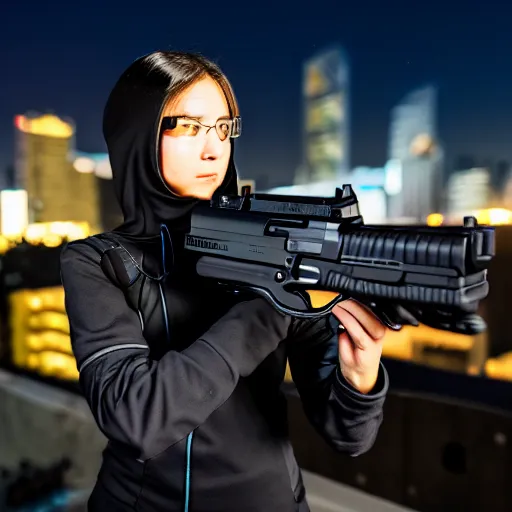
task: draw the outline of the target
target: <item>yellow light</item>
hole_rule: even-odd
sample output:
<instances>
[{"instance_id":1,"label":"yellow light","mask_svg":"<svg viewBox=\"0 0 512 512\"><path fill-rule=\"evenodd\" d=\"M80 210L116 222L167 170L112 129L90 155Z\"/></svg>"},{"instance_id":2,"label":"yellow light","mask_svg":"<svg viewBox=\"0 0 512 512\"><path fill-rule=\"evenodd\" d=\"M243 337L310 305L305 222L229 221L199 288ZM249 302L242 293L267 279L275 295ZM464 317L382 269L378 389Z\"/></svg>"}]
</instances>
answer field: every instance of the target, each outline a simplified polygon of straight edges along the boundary
<instances>
[{"instance_id":1,"label":"yellow light","mask_svg":"<svg viewBox=\"0 0 512 512\"><path fill-rule=\"evenodd\" d=\"M501 208L491 208L489 211L489 219L491 225L503 225L512 223L512 212L508 210Z\"/></svg>"},{"instance_id":2,"label":"yellow light","mask_svg":"<svg viewBox=\"0 0 512 512\"><path fill-rule=\"evenodd\" d=\"M11 314L9 320L9 325L12 333L10 342L13 362L17 367L26 368L39 374L74 381L78 380L78 374L72 348L69 332L69 322L65 311L64 292L62 286L32 290L18 290L9 294L8 298Z\"/></svg>"},{"instance_id":3,"label":"yellow light","mask_svg":"<svg viewBox=\"0 0 512 512\"><path fill-rule=\"evenodd\" d=\"M4 234L0 235L0 255L6 252L17 245L25 241L32 245L38 245L42 244L48 247L57 247L68 241L72 241L89 237L92 230L88 222L79 222L69 221L67 222L59 222L37 223L29 224L21 231L19 235L15 235L14 229L9 235Z\"/></svg>"},{"instance_id":4,"label":"yellow light","mask_svg":"<svg viewBox=\"0 0 512 512\"><path fill-rule=\"evenodd\" d=\"M60 246L63 242L63 237L57 234L53 233L48 233L43 236L42 240L43 244L47 247L56 247Z\"/></svg>"},{"instance_id":5,"label":"yellow light","mask_svg":"<svg viewBox=\"0 0 512 512\"><path fill-rule=\"evenodd\" d=\"M68 223L64 222L54 222L47 224L43 224L47 227L47 231L50 233L62 236L66 236L68 229Z\"/></svg>"},{"instance_id":6,"label":"yellow light","mask_svg":"<svg viewBox=\"0 0 512 512\"><path fill-rule=\"evenodd\" d=\"M31 244L43 244L48 247L56 247L62 244L66 240L70 241L88 237L90 233L90 225L86 222L51 222L47 223L34 223L27 226L24 236L27 241Z\"/></svg>"},{"instance_id":7,"label":"yellow light","mask_svg":"<svg viewBox=\"0 0 512 512\"><path fill-rule=\"evenodd\" d=\"M427 225L432 227L441 226L443 223L444 219L442 214L438 213L433 213L429 215L428 215L426 221L427 219Z\"/></svg>"},{"instance_id":8,"label":"yellow light","mask_svg":"<svg viewBox=\"0 0 512 512\"><path fill-rule=\"evenodd\" d=\"M37 295L27 296L27 303L30 309L34 311L41 309L43 302L42 298Z\"/></svg>"},{"instance_id":9,"label":"yellow light","mask_svg":"<svg viewBox=\"0 0 512 512\"><path fill-rule=\"evenodd\" d=\"M90 235L90 225L86 222L69 222L66 226L66 230L65 235L69 241L85 238Z\"/></svg>"},{"instance_id":10,"label":"yellow light","mask_svg":"<svg viewBox=\"0 0 512 512\"><path fill-rule=\"evenodd\" d=\"M95 169L95 173L97 177L104 179L112 179L113 175L112 170L109 159L108 158L103 160L102 160L96 164Z\"/></svg>"},{"instance_id":11,"label":"yellow light","mask_svg":"<svg viewBox=\"0 0 512 512\"><path fill-rule=\"evenodd\" d=\"M25 322L31 329L38 330L48 329L58 331L69 335L69 323L68 318L65 313L50 311L45 311L32 314Z\"/></svg>"},{"instance_id":12,"label":"yellow light","mask_svg":"<svg viewBox=\"0 0 512 512\"><path fill-rule=\"evenodd\" d=\"M28 133L59 138L68 138L73 136L74 130L73 126L54 115L45 114L35 118L31 118L21 115L15 117L15 124L18 129L23 132Z\"/></svg>"},{"instance_id":13,"label":"yellow light","mask_svg":"<svg viewBox=\"0 0 512 512\"><path fill-rule=\"evenodd\" d=\"M39 362L39 354L35 353L29 353L27 356L26 360L26 364L28 368L32 370L36 370L38 367L40 363Z\"/></svg>"},{"instance_id":14,"label":"yellow light","mask_svg":"<svg viewBox=\"0 0 512 512\"><path fill-rule=\"evenodd\" d=\"M83 157L79 157L74 160L73 166L76 171L80 173L93 173L95 169L95 161L90 158Z\"/></svg>"},{"instance_id":15,"label":"yellow light","mask_svg":"<svg viewBox=\"0 0 512 512\"><path fill-rule=\"evenodd\" d=\"M76 361L73 356L52 351L48 350L38 353L37 355L37 359L33 358L31 363L38 365L32 369L45 376L57 377L61 379L72 380L77 380L79 375L76 366ZM29 358L34 355L30 353Z\"/></svg>"},{"instance_id":16,"label":"yellow light","mask_svg":"<svg viewBox=\"0 0 512 512\"><path fill-rule=\"evenodd\" d=\"M5 254L9 249L11 245L9 240L4 236L0 236L0 254Z\"/></svg>"},{"instance_id":17,"label":"yellow light","mask_svg":"<svg viewBox=\"0 0 512 512\"><path fill-rule=\"evenodd\" d=\"M43 332L31 333L26 336L26 341L27 347L30 351L37 352L49 350L65 353L73 356L73 354L69 335L53 331L41 331Z\"/></svg>"},{"instance_id":18,"label":"yellow light","mask_svg":"<svg viewBox=\"0 0 512 512\"><path fill-rule=\"evenodd\" d=\"M4 190L0 192L0 201L1 231L2 235L11 239L21 237L28 224L28 196L26 190Z\"/></svg>"},{"instance_id":19,"label":"yellow light","mask_svg":"<svg viewBox=\"0 0 512 512\"><path fill-rule=\"evenodd\" d=\"M36 224L30 224L26 229L24 236L27 241L32 244L37 244L41 242L46 233L46 229L44 224L34 223Z\"/></svg>"},{"instance_id":20,"label":"yellow light","mask_svg":"<svg viewBox=\"0 0 512 512\"><path fill-rule=\"evenodd\" d=\"M432 153L434 148L434 142L431 136L428 134L423 133L416 136L412 142L410 148L410 152L415 156L424 156L428 155Z\"/></svg>"},{"instance_id":21,"label":"yellow light","mask_svg":"<svg viewBox=\"0 0 512 512\"><path fill-rule=\"evenodd\" d=\"M502 208L491 208L487 209L479 210L473 213L479 224L496 226L497 225L508 225L512 224L512 211Z\"/></svg>"},{"instance_id":22,"label":"yellow light","mask_svg":"<svg viewBox=\"0 0 512 512\"><path fill-rule=\"evenodd\" d=\"M42 289L38 289L30 292L26 291L27 297L27 304L32 304L37 306L37 309L43 309L65 313L65 297L63 288L61 286L57 287Z\"/></svg>"},{"instance_id":23,"label":"yellow light","mask_svg":"<svg viewBox=\"0 0 512 512\"><path fill-rule=\"evenodd\" d=\"M53 222L49 223L45 223L46 228L48 234L53 234L65 237L70 240L80 239L89 236L90 232L90 228L88 222Z\"/></svg>"}]
</instances>

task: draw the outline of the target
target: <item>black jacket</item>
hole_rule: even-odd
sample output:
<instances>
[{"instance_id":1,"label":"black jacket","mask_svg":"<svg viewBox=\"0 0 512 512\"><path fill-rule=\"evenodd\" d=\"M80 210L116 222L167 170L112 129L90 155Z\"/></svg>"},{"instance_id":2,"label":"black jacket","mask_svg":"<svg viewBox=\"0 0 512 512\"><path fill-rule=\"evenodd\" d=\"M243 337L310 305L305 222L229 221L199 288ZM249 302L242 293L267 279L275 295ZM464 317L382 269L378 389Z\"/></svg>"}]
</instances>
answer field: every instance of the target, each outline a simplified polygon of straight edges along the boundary
<instances>
[{"instance_id":1,"label":"black jacket","mask_svg":"<svg viewBox=\"0 0 512 512\"><path fill-rule=\"evenodd\" d=\"M129 96L131 84L126 79L117 85L107 105L104 127L119 199L125 214L125 224L109 235L126 247L143 273L129 287L138 293L138 304L130 306L124 291L110 280L107 266L87 240L69 244L62 253L61 268L73 348L80 374L80 385L98 426L109 440L89 507L95 511L178 511L187 508L191 512L289 512L307 509L300 473L288 437L285 399L280 389L285 373L287 358L308 419L335 449L356 456L371 448L379 428L388 381L382 365L376 389L369 395L360 395L344 381L339 368L337 338L328 319L301 322L281 315L262 299L235 296L194 275L194 260L181 250L186 215L192 205L176 200L157 176L154 158L154 120L160 107L153 90L145 104L138 87L130 113L138 118L130 121L115 102ZM165 222L171 233L172 263L167 261L167 275L163 271L160 225ZM222 190L229 190L237 182L233 159ZM154 280L148 277L164 275L165 279Z\"/></svg>"}]
</instances>

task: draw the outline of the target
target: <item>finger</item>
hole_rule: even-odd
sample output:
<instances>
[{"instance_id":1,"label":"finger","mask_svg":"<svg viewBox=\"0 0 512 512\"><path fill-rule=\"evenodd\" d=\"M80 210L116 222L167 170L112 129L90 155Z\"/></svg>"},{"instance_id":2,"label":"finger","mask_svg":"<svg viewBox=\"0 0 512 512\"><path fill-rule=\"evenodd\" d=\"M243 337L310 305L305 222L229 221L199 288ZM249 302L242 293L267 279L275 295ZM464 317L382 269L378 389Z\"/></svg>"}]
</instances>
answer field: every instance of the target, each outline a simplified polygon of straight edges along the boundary
<instances>
[{"instance_id":1,"label":"finger","mask_svg":"<svg viewBox=\"0 0 512 512\"><path fill-rule=\"evenodd\" d=\"M380 320L370 309L356 301L351 299L338 303L337 306L351 313L353 317L357 319L357 320L367 333L373 340L378 341L382 339L386 332L386 327Z\"/></svg>"},{"instance_id":2,"label":"finger","mask_svg":"<svg viewBox=\"0 0 512 512\"><path fill-rule=\"evenodd\" d=\"M349 312L341 308L333 309L333 313L344 327L348 335L354 344L355 345L362 350L365 350L368 345L372 340L354 316Z\"/></svg>"},{"instance_id":3,"label":"finger","mask_svg":"<svg viewBox=\"0 0 512 512\"><path fill-rule=\"evenodd\" d=\"M354 345L352 341L346 332L344 332L338 337L339 351L340 363L342 363L347 367L354 367L356 364L356 360L354 352Z\"/></svg>"}]
</instances>

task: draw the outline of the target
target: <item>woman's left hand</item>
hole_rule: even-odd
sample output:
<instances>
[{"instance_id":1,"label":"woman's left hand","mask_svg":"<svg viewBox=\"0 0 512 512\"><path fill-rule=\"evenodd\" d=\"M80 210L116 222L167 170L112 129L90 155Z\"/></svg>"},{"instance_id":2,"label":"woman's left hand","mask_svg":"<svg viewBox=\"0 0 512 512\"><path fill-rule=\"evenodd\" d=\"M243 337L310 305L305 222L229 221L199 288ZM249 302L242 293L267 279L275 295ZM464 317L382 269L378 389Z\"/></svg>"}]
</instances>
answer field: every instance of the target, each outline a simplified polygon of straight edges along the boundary
<instances>
[{"instance_id":1,"label":"woman's left hand","mask_svg":"<svg viewBox=\"0 0 512 512\"><path fill-rule=\"evenodd\" d=\"M339 357L342 374L349 383L361 393L366 394L372 390L377 382L384 339L387 329L382 323L369 309L357 302L349 299L339 303L333 308L332 312L346 330L340 334L338 338Z\"/></svg>"}]
</instances>

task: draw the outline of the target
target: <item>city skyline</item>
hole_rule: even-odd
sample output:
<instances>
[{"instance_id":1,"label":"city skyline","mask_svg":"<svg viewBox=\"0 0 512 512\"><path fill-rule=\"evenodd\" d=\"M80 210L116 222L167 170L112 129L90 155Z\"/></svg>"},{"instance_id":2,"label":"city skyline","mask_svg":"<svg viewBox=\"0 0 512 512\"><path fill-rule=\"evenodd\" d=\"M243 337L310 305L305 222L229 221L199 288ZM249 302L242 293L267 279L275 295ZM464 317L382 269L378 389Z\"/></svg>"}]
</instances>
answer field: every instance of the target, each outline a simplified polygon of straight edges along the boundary
<instances>
[{"instance_id":1,"label":"city skyline","mask_svg":"<svg viewBox=\"0 0 512 512\"><path fill-rule=\"evenodd\" d=\"M85 12L65 10L63 2L55 2L53 10L43 12L36 2L10 8L8 26L0 33L0 44L7 49L6 71L8 78L3 85L5 101L0 105L0 170L13 163L13 115L35 110L73 118L77 125L76 145L81 151L102 152L105 148L101 133L101 115L106 96L120 73L131 60L158 47L200 51L219 62L235 86L244 119L244 134L237 143L237 159L242 178L256 178L271 173L280 174L282 182L291 182L301 159L301 76L303 62L330 44L339 44L345 49L350 61L351 118L350 135L351 168L361 165L380 166L386 161L391 110L409 91L433 82L439 89L439 130L449 167L460 154L469 154L479 159L512 160L510 144L512 109L508 91L512 89L512 71L507 49L512 43L505 21L512 7L489 4L481 11L445 9L441 17L435 3L420 16L405 10L405 1L384 7L376 2L373 10L352 5L350 10L320 2L309 12L294 10L295 17L284 24L286 9L281 5L258 24L258 12L250 25L236 7L221 22L220 13L190 19L190 25L174 22L187 14L187 9L162 6L162 15L140 16L125 9L114 14L98 7L94 0ZM21 26L34 37L28 38L16 37ZM269 118L274 128L271 139L262 136L268 129ZM77 18L88 31L76 30ZM136 27L137 37L130 37L130 31Z\"/></svg>"}]
</instances>

